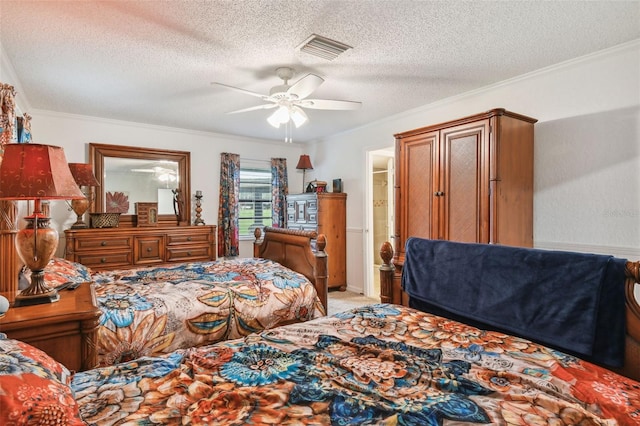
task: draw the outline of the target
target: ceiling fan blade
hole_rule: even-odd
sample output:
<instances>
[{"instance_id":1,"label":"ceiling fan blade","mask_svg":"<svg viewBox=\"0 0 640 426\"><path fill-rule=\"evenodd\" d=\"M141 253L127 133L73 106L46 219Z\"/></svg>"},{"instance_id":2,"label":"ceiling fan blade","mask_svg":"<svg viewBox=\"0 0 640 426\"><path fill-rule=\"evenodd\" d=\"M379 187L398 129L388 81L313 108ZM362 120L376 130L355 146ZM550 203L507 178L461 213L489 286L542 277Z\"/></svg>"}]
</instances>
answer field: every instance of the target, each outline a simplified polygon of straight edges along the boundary
<instances>
[{"instance_id":1,"label":"ceiling fan blade","mask_svg":"<svg viewBox=\"0 0 640 426\"><path fill-rule=\"evenodd\" d=\"M362 106L361 102L338 100L314 99L306 99L302 101L297 103L301 107L313 109L336 110L353 110L358 109Z\"/></svg>"},{"instance_id":2,"label":"ceiling fan blade","mask_svg":"<svg viewBox=\"0 0 640 426\"><path fill-rule=\"evenodd\" d=\"M269 104L265 104L246 108L229 112L226 113L228 114L232 114L245 112L257 110L268 109L274 108L278 106L277 104L273 103Z\"/></svg>"},{"instance_id":3,"label":"ceiling fan blade","mask_svg":"<svg viewBox=\"0 0 640 426\"><path fill-rule=\"evenodd\" d=\"M302 99L307 97L321 85L325 81L320 77L313 74L309 74L302 78L294 84L287 90L287 94L293 96L297 97L297 99Z\"/></svg>"},{"instance_id":4,"label":"ceiling fan blade","mask_svg":"<svg viewBox=\"0 0 640 426\"><path fill-rule=\"evenodd\" d=\"M216 82L212 82L211 84L220 86L245 94L252 96L261 98L261 99L265 100L269 97L268 96L254 92L236 87Z\"/></svg>"}]
</instances>

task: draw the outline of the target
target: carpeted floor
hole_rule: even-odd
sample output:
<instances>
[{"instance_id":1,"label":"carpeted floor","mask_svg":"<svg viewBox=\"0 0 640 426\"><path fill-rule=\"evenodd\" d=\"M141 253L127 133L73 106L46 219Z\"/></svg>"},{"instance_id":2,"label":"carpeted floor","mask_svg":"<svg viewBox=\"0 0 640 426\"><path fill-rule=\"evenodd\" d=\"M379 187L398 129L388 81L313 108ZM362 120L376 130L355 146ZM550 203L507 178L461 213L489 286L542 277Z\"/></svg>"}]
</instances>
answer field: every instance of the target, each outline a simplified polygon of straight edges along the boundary
<instances>
[{"instance_id":1,"label":"carpeted floor","mask_svg":"<svg viewBox=\"0 0 640 426\"><path fill-rule=\"evenodd\" d=\"M347 310L352 308L374 303L380 303L379 299L370 298L358 293L347 291L342 292L338 291L332 291L328 293L328 315Z\"/></svg>"}]
</instances>

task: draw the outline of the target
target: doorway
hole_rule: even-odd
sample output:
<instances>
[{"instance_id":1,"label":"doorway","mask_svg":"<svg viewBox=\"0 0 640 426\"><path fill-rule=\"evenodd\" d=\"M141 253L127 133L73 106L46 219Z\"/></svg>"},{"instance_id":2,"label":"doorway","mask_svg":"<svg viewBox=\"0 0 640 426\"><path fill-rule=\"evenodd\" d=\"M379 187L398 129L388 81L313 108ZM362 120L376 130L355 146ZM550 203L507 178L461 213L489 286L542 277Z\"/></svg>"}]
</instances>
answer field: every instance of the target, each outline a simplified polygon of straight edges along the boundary
<instances>
[{"instance_id":1,"label":"doorway","mask_svg":"<svg viewBox=\"0 0 640 426\"><path fill-rule=\"evenodd\" d=\"M379 271L382 261L379 254L380 247L386 241L391 241L394 231L394 146L367 152L367 190L366 215L367 219L366 232L367 237L365 254L366 272L365 295L374 298L380 298L380 288Z\"/></svg>"}]
</instances>

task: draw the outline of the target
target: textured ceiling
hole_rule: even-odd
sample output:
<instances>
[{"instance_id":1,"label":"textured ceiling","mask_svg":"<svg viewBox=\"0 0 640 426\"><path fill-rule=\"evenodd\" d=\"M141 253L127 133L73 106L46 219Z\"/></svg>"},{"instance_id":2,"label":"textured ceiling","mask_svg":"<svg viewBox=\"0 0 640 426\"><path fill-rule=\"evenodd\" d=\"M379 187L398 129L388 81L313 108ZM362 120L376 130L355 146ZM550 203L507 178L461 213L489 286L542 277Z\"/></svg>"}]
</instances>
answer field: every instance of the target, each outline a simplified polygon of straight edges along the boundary
<instances>
[{"instance_id":1,"label":"textured ceiling","mask_svg":"<svg viewBox=\"0 0 640 426\"><path fill-rule=\"evenodd\" d=\"M0 1L0 40L4 54L14 69L29 108L277 140L284 139L284 130L271 128L266 121L270 109L230 115L224 113L260 104L262 100L209 84L214 81L265 94L281 81L275 75L276 67L292 66L297 73L292 82L311 72L320 75L326 80L310 97L361 101L363 107L356 111L331 111L307 110L310 122L292 132L294 141L307 142L372 122L407 110L625 42L640 38L640 1L602 1L345 1L299 0L289 1L245 0L239 1ZM297 46L313 33L334 39L354 47L332 62L296 50Z\"/></svg>"}]
</instances>

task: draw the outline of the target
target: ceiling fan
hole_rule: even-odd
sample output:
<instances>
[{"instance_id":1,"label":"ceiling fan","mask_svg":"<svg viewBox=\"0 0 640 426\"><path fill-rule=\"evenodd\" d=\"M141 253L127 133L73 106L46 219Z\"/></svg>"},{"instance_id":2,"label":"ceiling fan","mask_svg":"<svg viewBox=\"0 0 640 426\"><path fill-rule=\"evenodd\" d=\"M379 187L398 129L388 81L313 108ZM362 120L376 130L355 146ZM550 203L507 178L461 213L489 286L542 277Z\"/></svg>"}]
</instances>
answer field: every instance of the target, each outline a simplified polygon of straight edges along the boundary
<instances>
[{"instance_id":1,"label":"ceiling fan","mask_svg":"<svg viewBox=\"0 0 640 426\"><path fill-rule=\"evenodd\" d=\"M228 114L232 114L264 109L278 108L267 120L273 127L279 128L281 124L285 124L292 120L297 129L309 119L302 108L329 110L352 110L360 108L362 102L322 99L308 99L307 97L323 83L324 79L314 74L309 74L302 78L292 85L287 84L294 74L294 69L287 67L276 68L276 75L283 80L284 84L275 86L270 90L269 95L265 95L236 87L214 82L210 83L242 93L259 98L268 103L256 106L229 112Z\"/></svg>"}]
</instances>

